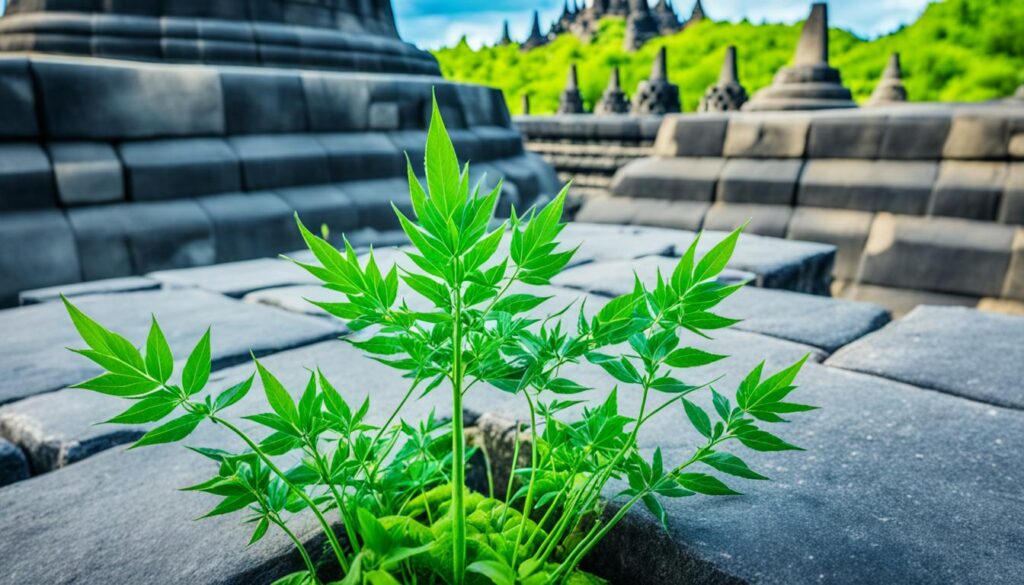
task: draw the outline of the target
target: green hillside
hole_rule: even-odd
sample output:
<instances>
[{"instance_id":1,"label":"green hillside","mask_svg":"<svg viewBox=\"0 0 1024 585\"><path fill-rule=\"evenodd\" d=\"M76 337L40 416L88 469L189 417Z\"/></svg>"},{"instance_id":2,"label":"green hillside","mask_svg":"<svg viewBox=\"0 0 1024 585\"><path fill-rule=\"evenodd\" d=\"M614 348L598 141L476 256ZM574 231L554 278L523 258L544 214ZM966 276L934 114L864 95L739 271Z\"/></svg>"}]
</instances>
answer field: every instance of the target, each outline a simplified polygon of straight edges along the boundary
<instances>
[{"instance_id":1,"label":"green hillside","mask_svg":"<svg viewBox=\"0 0 1024 585\"><path fill-rule=\"evenodd\" d=\"M519 113L522 93L530 93L533 113L554 113L571 62L578 63L581 87L588 110L601 95L614 65L621 66L623 87L630 95L640 81L647 76L658 48L668 46L670 80L680 86L684 111L694 111L704 90L717 79L726 45L737 45L740 79L750 93L769 84L775 72L792 60L801 25L702 22L674 36L655 39L633 54L622 50L624 26L622 19L607 18L601 24L600 32L592 43L584 43L572 35L563 35L549 45L524 53L514 46L486 48L474 51L464 43L435 52L446 78L502 88L513 113ZM847 85L859 101L868 99L892 51L901 52L906 87L913 101L978 101L1009 96L1024 79L1024 3L1019 0L947 0L930 5L918 21L890 35L868 41L843 30L830 30L832 65L839 68Z\"/></svg>"}]
</instances>

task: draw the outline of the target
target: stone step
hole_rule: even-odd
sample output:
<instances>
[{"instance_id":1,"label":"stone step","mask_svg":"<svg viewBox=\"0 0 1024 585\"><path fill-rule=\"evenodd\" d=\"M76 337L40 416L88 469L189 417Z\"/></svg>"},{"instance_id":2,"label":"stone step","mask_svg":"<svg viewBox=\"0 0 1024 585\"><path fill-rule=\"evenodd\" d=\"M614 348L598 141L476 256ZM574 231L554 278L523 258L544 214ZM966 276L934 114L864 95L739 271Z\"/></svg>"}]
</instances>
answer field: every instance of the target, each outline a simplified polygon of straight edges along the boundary
<instances>
[{"instance_id":1,"label":"stone step","mask_svg":"<svg viewBox=\"0 0 1024 585\"><path fill-rule=\"evenodd\" d=\"M842 349L827 361L830 366L868 373L998 406L1024 410L1024 332L1024 318L986 313L965 308L921 306L902 319Z\"/></svg>"}]
</instances>

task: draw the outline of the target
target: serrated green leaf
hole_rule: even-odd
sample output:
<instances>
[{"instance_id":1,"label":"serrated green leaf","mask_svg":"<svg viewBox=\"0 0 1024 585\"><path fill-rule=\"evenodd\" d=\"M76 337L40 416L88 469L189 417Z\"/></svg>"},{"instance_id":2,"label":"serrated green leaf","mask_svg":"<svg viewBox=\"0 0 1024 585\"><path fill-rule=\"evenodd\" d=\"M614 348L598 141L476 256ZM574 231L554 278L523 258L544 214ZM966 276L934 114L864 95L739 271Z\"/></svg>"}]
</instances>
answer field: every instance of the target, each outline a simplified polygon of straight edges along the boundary
<instances>
[{"instance_id":1,"label":"serrated green leaf","mask_svg":"<svg viewBox=\"0 0 1024 585\"><path fill-rule=\"evenodd\" d=\"M174 411L180 403L180 399L172 393L167 391L162 391L153 394L135 403L129 408L120 414L104 422L108 424L126 424L130 425L150 423L163 419Z\"/></svg>"},{"instance_id":2,"label":"serrated green leaf","mask_svg":"<svg viewBox=\"0 0 1024 585\"><path fill-rule=\"evenodd\" d=\"M248 379L225 390L215 399L215 410L219 411L231 406L241 400L250 390L254 380L255 374L253 374Z\"/></svg>"},{"instance_id":3,"label":"serrated green leaf","mask_svg":"<svg viewBox=\"0 0 1024 585\"><path fill-rule=\"evenodd\" d=\"M492 310L495 312L504 312L513 315L530 311L544 303L552 297L542 297L525 294L510 294L500 299L494 306Z\"/></svg>"},{"instance_id":4,"label":"serrated green leaf","mask_svg":"<svg viewBox=\"0 0 1024 585\"><path fill-rule=\"evenodd\" d=\"M269 521L266 517L260 519L248 543L249 547L250 546L261 540L266 534L269 527Z\"/></svg>"},{"instance_id":5,"label":"serrated green leaf","mask_svg":"<svg viewBox=\"0 0 1024 585\"><path fill-rule=\"evenodd\" d=\"M702 494L715 496L734 495L739 495L739 493L726 486L722 481L710 475L698 473L681 473L676 475L676 478L683 487L694 492Z\"/></svg>"},{"instance_id":6,"label":"serrated green leaf","mask_svg":"<svg viewBox=\"0 0 1024 585\"><path fill-rule=\"evenodd\" d=\"M147 373L161 383L166 383L172 374L174 362L171 350L165 336L154 317L153 316L150 330L147 339L145 362Z\"/></svg>"},{"instance_id":7,"label":"serrated green leaf","mask_svg":"<svg viewBox=\"0 0 1024 585\"><path fill-rule=\"evenodd\" d=\"M118 397L136 397L145 395L154 390L159 386L158 382L149 378L122 374L107 373L76 385L72 387Z\"/></svg>"},{"instance_id":8,"label":"serrated green leaf","mask_svg":"<svg viewBox=\"0 0 1024 585\"><path fill-rule=\"evenodd\" d=\"M204 388L209 378L211 369L210 329L208 328L189 356L184 367L182 375L182 385L186 395L193 396Z\"/></svg>"},{"instance_id":9,"label":"serrated green leaf","mask_svg":"<svg viewBox=\"0 0 1024 585\"><path fill-rule=\"evenodd\" d=\"M432 114L428 130L425 157L425 167L430 199L437 207L445 218L451 218L460 204L460 189L461 175L455 150L442 118L435 95L432 101Z\"/></svg>"},{"instance_id":10,"label":"serrated green leaf","mask_svg":"<svg viewBox=\"0 0 1024 585\"><path fill-rule=\"evenodd\" d=\"M682 399L685 411L690 421L698 432L707 438L711 438L712 434L712 429L710 419L707 414L703 409L689 401Z\"/></svg>"},{"instance_id":11,"label":"serrated green leaf","mask_svg":"<svg viewBox=\"0 0 1024 585\"><path fill-rule=\"evenodd\" d=\"M710 364L726 358L727 356L714 354L690 347L673 350L665 360L666 365L677 368L688 368L701 366Z\"/></svg>"},{"instance_id":12,"label":"serrated green leaf","mask_svg":"<svg viewBox=\"0 0 1024 585\"><path fill-rule=\"evenodd\" d=\"M278 415L287 422L294 424L298 422L298 413L295 405L291 397L280 381L257 360L256 362L257 370L263 384L268 403L274 411Z\"/></svg>"},{"instance_id":13,"label":"serrated green leaf","mask_svg":"<svg viewBox=\"0 0 1024 585\"><path fill-rule=\"evenodd\" d=\"M709 251L697 264L694 270L693 282L695 283L704 281L713 278L722 272L731 258L741 233L747 225L745 224L731 233Z\"/></svg>"},{"instance_id":14,"label":"serrated green leaf","mask_svg":"<svg viewBox=\"0 0 1024 585\"><path fill-rule=\"evenodd\" d=\"M203 414L195 413L191 413L172 420L154 429L147 433L138 441L131 446L130 449L159 444L171 443L183 440L195 430L205 417Z\"/></svg>"},{"instance_id":15,"label":"serrated green leaf","mask_svg":"<svg viewBox=\"0 0 1024 585\"><path fill-rule=\"evenodd\" d=\"M766 480L767 478L753 471L739 458L729 453L723 452L715 452L703 457L701 461L719 471L738 477L755 480Z\"/></svg>"},{"instance_id":16,"label":"serrated green leaf","mask_svg":"<svg viewBox=\"0 0 1024 585\"><path fill-rule=\"evenodd\" d=\"M768 452L794 450L804 450L796 446L792 445L769 433L751 426L747 426L737 430L735 434L740 442L750 449L757 451Z\"/></svg>"}]
</instances>

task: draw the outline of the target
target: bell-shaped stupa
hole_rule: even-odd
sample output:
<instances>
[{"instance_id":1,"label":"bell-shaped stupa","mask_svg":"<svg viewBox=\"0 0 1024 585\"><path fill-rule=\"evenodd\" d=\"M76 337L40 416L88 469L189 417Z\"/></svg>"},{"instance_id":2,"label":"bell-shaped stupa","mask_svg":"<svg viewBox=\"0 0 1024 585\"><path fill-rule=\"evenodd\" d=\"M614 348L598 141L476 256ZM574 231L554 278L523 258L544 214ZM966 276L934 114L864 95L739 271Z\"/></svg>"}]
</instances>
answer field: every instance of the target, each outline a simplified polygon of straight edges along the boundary
<instances>
[{"instance_id":1,"label":"bell-shaped stupa","mask_svg":"<svg viewBox=\"0 0 1024 585\"><path fill-rule=\"evenodd\" d=\"M557 113L562 114L578 114L585 113L582 97L578 87L578 77L576 64L572 64L568 75L566 87L560 96L560 100Z\"/></svg>"},{"instance_id":2,"label":"bell-shaped stupa","mask_svg":"<svg viewBox=\"0 0 1024 585\"><path fill-rule=\"evenodd\" d=\"M708 88L698 107L698 112L718 112L739 110L746 102L748 98L746 90L739 81L737 69L736 50L735 46L728 46L719 79L716 84Z\"/></svg>"},{"instance_id":3,"label":"bell-shaped stupa","mask_svg":"<svg viewBox=\"0 0 1024 585\"><path fill-rule=\"evenodd\" d=\"M902 72L900 62L900 53L892 53L880 81L867 104L869 107L890 105L907 101L907 92L902 82Z\"/></svg>"},{"instance_id":4,"label":"bell-shaped stupa","mask_svg":"<svg viewBox=\"0 0 1024 585\"><path fill-rule=\"evenodd\" d=\"M630 112L630 103L627 96L622 90L620 82L620 71L618 67L614 67L609 83L595 109L595 114L605 115L624 114Z\"/></svg>"},{"instance_id":5,"label":"bell-shaped stupa","mask_svg":"<svg viewBox=\"0 0 1024 585\"><path fill-rule=\"evenodd\" d=\"M669 83L667 69L667 56L666 49L662 46L655 60L650 78L640 83L633 100L633 112L643 114L657 114L676 113L681 112L679 86Z\"/></svg>"}]
</instances>

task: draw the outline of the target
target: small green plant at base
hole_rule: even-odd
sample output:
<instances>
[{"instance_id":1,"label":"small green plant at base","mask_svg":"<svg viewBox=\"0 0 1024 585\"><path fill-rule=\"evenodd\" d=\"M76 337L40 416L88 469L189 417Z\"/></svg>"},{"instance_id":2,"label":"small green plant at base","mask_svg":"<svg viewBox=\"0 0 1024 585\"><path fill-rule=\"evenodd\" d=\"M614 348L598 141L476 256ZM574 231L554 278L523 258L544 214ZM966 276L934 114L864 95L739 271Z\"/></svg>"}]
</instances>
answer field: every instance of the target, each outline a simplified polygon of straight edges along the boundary
<instances>
[{"instance_id":1,"label":"small green plant at base","mask_svg":"<svg viewBox=\"0 0 1024 585\"><path fill-rule=\"evenodd\" d=\"M413 247L407 256L415 270L381 269L372 251L364 263L346 240L343 251L297 224L317 263L300 265L340 295L338 302L315 303L359 333L348 340L381 363L401 371L409 383L402 400L383 417L371 416L371 400L351 404L321 371L312 371L298 399L257 359L253 375L218 393L210 390L211 353L209 329L190 354L174 382L174 357L155 317L143 352L63 299L87 349L74 350L104 368L105 373L77 387L129 400L133 405L107 423L159 424L130 448L183 441L205 422L224 429L246 445L243 450L192 448L215 463L216 472L209 480L187 488L221 498L207 516L240 513L253 525L252 544L274 528L292 540L306 568L278 582L286 584L321 583L321 575L341 575L338 585L494 583L500 585L588 584L604 582L578 568L588 553L639 503L667 524L662 500L699 494L719 496L738 494L708 470L750 480L766 479L725 448L736 443L760 452L798 449L760 427L813 408L787 401L804 360L769 376L759 364L729 399L706 383L684 382L679 372L726 358L684 344L681 334L699 338L737 323L711 310L741 287L717 282L739 239L739 229L698 258L696 239L671 273L611 300L590 317L573 304L537 317L547 297L519 291L548 284L575 255L558 244L565 190L545 206L491 227L502 184L487 192L470 188L468 165L461 168L435 102L427 141L425 189L408 165L414 219L394 209ZM467 487L466 468L473 453L467 446L463 409L465 395L486 385L522 399L529 414L521 435L529 438L528 463L520 465L518 428L506 494L478 493ZM668 462L658 448L648 460L637 447L640 429L656 415L687 419L705 440L687 459ZM572 379L565 366L585 362L600 367L617 382L604 399L590 404L584 397L591 389ZM317 520L328 542L323 560L312 554L289 527L289 519L305 513ZM450 392L450 412L410 421L401 415L409 403L432 392ZM246 397L258 376L268 410L230 419L226 413ZM623 484L615 514L604 515L609 483ZM639 395L637 412L623 412L617 398L627 391ZM413 307L399 296L400 280L424 300ZM713 413L689 400L696 392L710 392ZM509 239L508 255L498 253L505 237Z\"/></svg>"}]
</instances>

